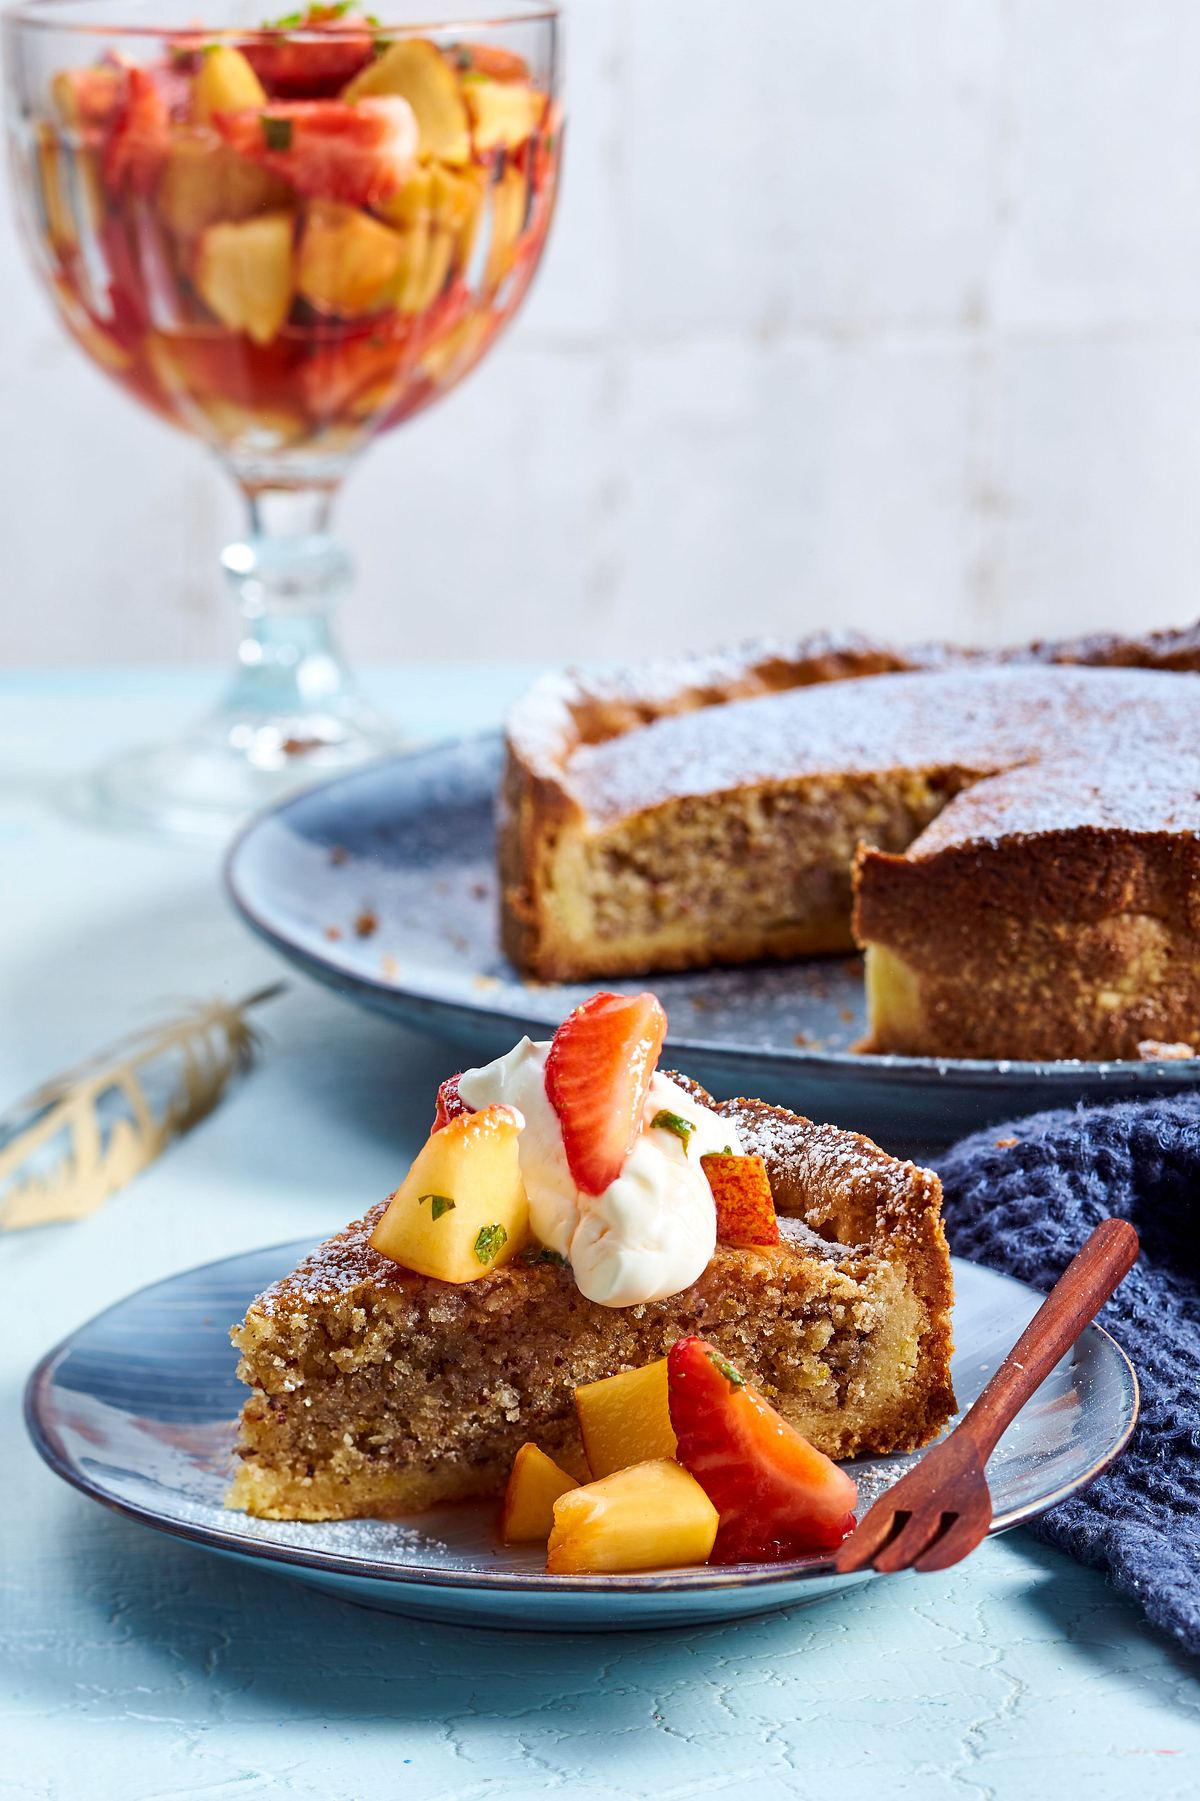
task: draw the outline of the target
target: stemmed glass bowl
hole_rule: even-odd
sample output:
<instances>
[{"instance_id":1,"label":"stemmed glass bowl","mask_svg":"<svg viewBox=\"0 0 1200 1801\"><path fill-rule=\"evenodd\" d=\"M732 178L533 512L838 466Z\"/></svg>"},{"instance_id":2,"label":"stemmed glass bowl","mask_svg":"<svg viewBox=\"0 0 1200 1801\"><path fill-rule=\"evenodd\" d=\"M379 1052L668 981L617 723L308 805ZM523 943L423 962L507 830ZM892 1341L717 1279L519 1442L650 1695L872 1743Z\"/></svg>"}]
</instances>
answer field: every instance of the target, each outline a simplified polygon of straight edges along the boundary
<instances>
[{"instance_id":1,"label":"stemmed glass bowl","mask_svg":"<svg viewBox=\"0 0 1200 1801\"><path fill-rule=\"evenodd\" d=\"M558 6L515 0L476 18L397 0L379 18L350 4L319 5L264 22L260 0L199 0L159 0L26 0L5 14L6 111L20 214L33 262L69 333L106 375L164 420L204 440L247 497L249 529L221 558L243 620L236 675L217 709L179 741L129 753L96 774L94 792L103 811L166 830L220 833L277 793L361 761L395 744L396 731L363 700L335 643L329 614L350 579L350 561L328 529L332 502L352 460L374 438L416 415L478 364L522 301L541 256L554 208L562 143Z\"/></svg>"}]
</instances>

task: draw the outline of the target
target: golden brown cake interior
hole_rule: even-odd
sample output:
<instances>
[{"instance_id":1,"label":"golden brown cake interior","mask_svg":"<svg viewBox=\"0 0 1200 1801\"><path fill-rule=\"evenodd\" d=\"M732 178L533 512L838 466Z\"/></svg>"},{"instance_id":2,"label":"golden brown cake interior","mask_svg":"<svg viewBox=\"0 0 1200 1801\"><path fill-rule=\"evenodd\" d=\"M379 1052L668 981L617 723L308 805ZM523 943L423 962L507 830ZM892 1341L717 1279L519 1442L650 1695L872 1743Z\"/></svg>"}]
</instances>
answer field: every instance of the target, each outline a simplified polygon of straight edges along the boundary
<instances>
[{"instance_id":1,"label":"golden brown cake interior","mask_svg":"<svg viewBox=\"0 0 1200 1801\"><path fill-rule=\"evenodd\" d=\"M784 1231L781 1245L744 1250L721 1245L698 1283L667 1300L614 1310L584 1300L568 1271L547 1263L513 1263L474 1283L452 1285L413 1275L372 1250L368 1240L380 1207L333 1239L253 1303L233 1338L242 1354L238 1373L254 1390L244 1406L238 1449L242 1461L229 1503L265 1517L313 1519L408 1513L444 1500L500 1493L518 1446L530 1438L568 1467L584 1474L573 1404L574 1386L660 1358L675 1339L696 1331L713 1340L813 1443L837 1457L912 1448L937 1433L954 1406L949 1374L951 1282L936 1175L888 1157L869 1141L750 1101L731 1101L717 1107L766 1159Z\"/></svg>"}]
</instances>

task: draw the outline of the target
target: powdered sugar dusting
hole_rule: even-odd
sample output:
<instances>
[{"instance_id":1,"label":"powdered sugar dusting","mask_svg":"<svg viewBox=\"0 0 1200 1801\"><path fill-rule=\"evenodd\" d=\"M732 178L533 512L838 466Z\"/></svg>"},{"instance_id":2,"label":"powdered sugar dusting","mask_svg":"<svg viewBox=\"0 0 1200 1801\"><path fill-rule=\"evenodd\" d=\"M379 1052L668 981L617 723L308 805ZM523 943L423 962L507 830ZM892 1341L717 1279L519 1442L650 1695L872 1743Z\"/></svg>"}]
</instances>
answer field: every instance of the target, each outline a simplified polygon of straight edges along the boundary
<instances>
[{"instance_id":1,"label":"powdered sugar dusting","mask_svg":"<svg viewBox=\"0 0 1200 1801\"><path fill-rule=\"evenodd\" d=\"M1158 829L1169 768L1195 739L1200 717L1200 689L1189 675L1139 670L1042 669L1011 667L936 673L879 675L774 694L657 720L640 731L576 750L569 767L567 782L576 801L599 826L665 803L757 785L902 772L968 781L1025 766L1103 766L1108 815L1136 830ZM1024 831L1038 830L1041 788L1030 778L1022 789ZM1195 764L1172 792L1186 818L1195 814ZM1159 776L1151 802L1143 798L1142 772Z\"/></svg>"}]
</instances>

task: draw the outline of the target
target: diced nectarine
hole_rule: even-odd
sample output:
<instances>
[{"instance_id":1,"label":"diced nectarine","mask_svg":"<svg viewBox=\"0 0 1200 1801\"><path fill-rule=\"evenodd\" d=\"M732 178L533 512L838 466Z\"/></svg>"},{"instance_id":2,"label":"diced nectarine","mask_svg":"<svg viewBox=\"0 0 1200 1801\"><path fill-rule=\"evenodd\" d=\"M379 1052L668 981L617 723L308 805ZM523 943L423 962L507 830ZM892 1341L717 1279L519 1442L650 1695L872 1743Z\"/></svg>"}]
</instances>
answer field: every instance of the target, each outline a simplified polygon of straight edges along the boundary
<instances>
[{"instance_id":1,"label":"diced nectarine","mask_svg":"<svg viewBox=\"0 0 1200 1801\"><path fill-rule=\"evenodd\" d=\"M547 1541L554 1522L554 1503L566 1492L578 1486L576 1481L533 1443L525 1443L517 1452L502 1504L500 1518L500 1535L504 1543Z\"/></svg>"},{"instance_id":2,"label":"diced nectarine","mask_svg":"<svg viewBox=\"0 0 1200 1801\"><path fill-rule=\"evenodd\" d=\"M415 1272L455 1284L483 1278L518 1253L529 1240L528 1202L520 1171L518 1149L521 1116L508 1106L495 1105L456 1117L428 1139L374 1230L370 1243L379 1252Z\"/></svg>"},{"instance_id":3,"label":"diced nectarine","mask_svg":"<svg viewBox=\"0 0 1200 1801\"><path fill-rule=\"evenodd\" d=\"M643 1462L563 1494L554 1504L554 1522L548 1545L547 1568L550 1573L610 1572L672 1567L706 1561L712 1548L718 1525L718 1513L696 1480L672 1460Z\"/></svg>"},{"instance_id":4,"label":"diced nectarine","mask_svg":"<svg viewBox=\"0 0 1200 1801\"><path fill-rule=\"evenodd\" d=\"M528 185L524 173L514 165L510 165L495 184L492 193L492 228L483 280L484 289L495 290L513 267L518 241L525 224L528 196Z\"/></svg>"},{"instance_id":5,"label":"diced nectarine","mask_svg":"<svg viewBox=\"0 0 1200 1801\"><path fill-rule=\"evenodd\" d=\"M648 1365L579 1386L575 1390L575 1404L588 1465L594 1478L601 1478L639 1462L674 1458L677 1443L670 1419L666 1362L665 1358Z\"/></svg>"},{"instance_id":6,"label":"diced nectarine","mask_svg":"<svg viewBox=\"0 0 1200 1801\"><path fill-rule=\"evenodd\" d=\"M237 223L220 222L209 227L200 238L196 267L196 287L209 309L232 331L245 331L257 344L267 344L277 335L288 315L294 294L293 259L293 222L290 213L271 213Z\"/></svg>"},{"instance_id":7,"label":"diced nectarine","mask_svg":"<svg viewBox=\"0 0 1200 1801\"><path fill-rule=\"evenodd\" d=\"M314 201L307 206L298 257L297 285L300 295L319 311L348 318L377 309L400 266L404 246L399 235L360 209L335 201Z\"/></svg>"},{"instance_id":8,"label":"diced nectarine","mask_svg":"<svg viewBox=\"0 0 1200 1801\"><path fill-rule=\"evenodd\" d=\"M476 149L481 152L500 147L512 149L524 143L540 122L545 105L545 97L528 83L521 81L497 81L473 69L463 77L463 91L470 116Z\"/></svg>"},{"instance_id":9,"label":"diced nectarine","mask_svg":"<svg viewBox=\"0 0 1200 1801\"><path fill-rule=\"evenodd\" d=\"M267 92L246 56L233 45L215 44L204 49L192 88L192 115L198 123L209 123L216 113L266 106L268 99Z\"/></svg>"},{"instance_id":10,"label":"diced nectarine","mask_svg":"<svg viewBox=\"0 0 1200 1801\"><path fill-rule=\"evenodd\" d=\"M265 211L287 208L294 196L282 178L226 147L207 127L185 127L172 132L157 196L157 207L168 226L179 237L196 238L210 225L223 220L237 223Z\"/></svg>"},{"instance_id":11,"label":"diced nectarine","mask_svg":"<svg viewBox=\"0 0 1200 1801\"><path fill-rule=\"evenodd\" d=\"M738 1246L774 1245L780 1243L780 1233L772 1193L764 1159L758 1154L745 1156L724 1152L703 1155L701 1162L713 1193L716 1208L718 1241Z\"/></svg>"},{"instance_id":12,"label":"diced nectarine","mask_svg":"<svg viewBox=\"0 0 1200 1801\"><path fill-rule=\"evenodd\" d=\"M424 160L434 158L457 167L469 161L471 144L468 116L457 77L435 44L426 39L408 38L397 40L353 80L344 96L352 103L368 96L398 95L407 101L415 114L419 133L419 153Z\"/></svg>"}]
</instances>

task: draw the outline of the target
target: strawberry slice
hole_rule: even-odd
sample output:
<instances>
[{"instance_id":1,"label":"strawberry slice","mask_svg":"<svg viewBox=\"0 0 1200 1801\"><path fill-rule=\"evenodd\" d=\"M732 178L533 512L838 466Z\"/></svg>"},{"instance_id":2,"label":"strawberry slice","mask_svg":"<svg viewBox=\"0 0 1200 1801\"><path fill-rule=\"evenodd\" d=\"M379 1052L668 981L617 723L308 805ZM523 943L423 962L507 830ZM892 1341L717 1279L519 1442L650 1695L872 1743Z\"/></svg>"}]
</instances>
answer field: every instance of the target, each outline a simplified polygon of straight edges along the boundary
<instances>
[{"instance_id":1,"label":"strawberry slice","mask_svg":"<svg viewBox=\"0 0 1200 1801\"><path fill-rule=\"evenodd\" d=\"M411 106L400 96L371 96L353 104L329 100L296 101L216 114L214 124L232 149L279 174L303 195L365 205L387 198L403 186L417 161L418 127Z\"/></svg>"},{"instance_id":2,"label":"strawberry slice","mask_svg":"<svg viewBox=\"0 0 1200 1801\"><path fill-rule=\"evenodd\" d=\"M721 1516L711 1562L776 1561L834 1549L854 1526L856 1482L789 1425L710 1342L695 1336L675 1342L668 1355L668 1394L671 1423L678 1441L677 1460L695 1477Z\"/></svg>"},{"instance_id":3,"label":"strawberry slice","mask_svg":"<svg viewBox=\"0 0 1200 1801\"><path fill-rule=\"evenodd\" d=\"M432 1130L433 1134L440 1131L454 1118L473 1112L460 1095L458 1085L463 1072L459 1072L439 1085L435 1118Z\"/></svg>"},{"instance_id":4,"label":"strawberry slice","mask_svg":"<svg viewBox=\"0 0 1200 1801\"><path fill-rule=\"evenodd\" d=\"M598 1196L616 1180L640 1132L648 1088L661 1052L668 1021L662 1006L651 992L629 997L602 991L574 1010L557 1030L546 1061L545 1091L559 1119L569 1170L580 1191Z\"/></svg>"},{"instance_id":5,"label":"strawberry slice","mask_svg":"<svg viewBox=\"0 0 1200 1801\"><path fill-rule=\"evenodd\" d=\"M289 26L243 43L240 47L270 95L286 99L317 99L335 97L374 56L374 36L367 17L342 4L328 5L313 4ZM292 29L304 36L289 36Z\"/></svg>"},{"instance_id":6,"label":"strawberry slice","mask_svg":"<svg viewBox=\"0 0 1200 1801\"><path fill-rule=\"evenodd\" d=\"M166 159L170 145L170 110L164 93L150 73L136 65L126 71L125 93L104 157L104 174L109 185L116 190L127 181L136 194L149 194Z\"/></svg>"}]
</instances>

